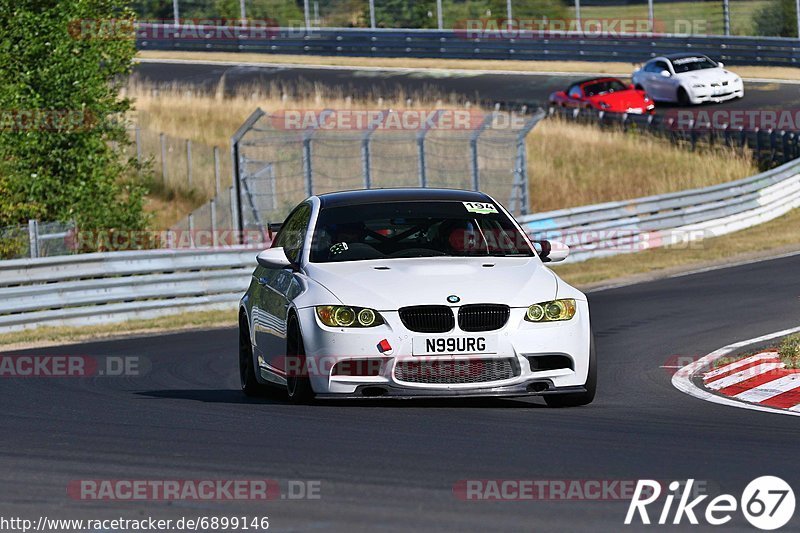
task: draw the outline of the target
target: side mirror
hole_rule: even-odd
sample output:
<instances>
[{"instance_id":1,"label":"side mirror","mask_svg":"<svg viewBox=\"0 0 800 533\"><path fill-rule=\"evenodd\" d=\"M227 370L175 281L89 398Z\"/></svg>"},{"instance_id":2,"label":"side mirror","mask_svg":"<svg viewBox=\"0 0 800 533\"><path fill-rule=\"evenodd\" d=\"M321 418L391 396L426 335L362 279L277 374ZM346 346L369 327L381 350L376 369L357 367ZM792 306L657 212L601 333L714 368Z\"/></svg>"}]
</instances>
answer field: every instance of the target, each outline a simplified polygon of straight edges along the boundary
<instances>
[{"instance_id":1,"label":"side mirror","mask_svg":"<svg viewBox=\"0 0 800 533\"><path fill-rule=\"evenodd\" d=\"M271 248L261 251L256 257L258 264L269 269L280 269L289 268L293 266L289 259L287 258L283 247L279 247L275 248Z\"/></svg>"},{"instance_id":2,"label":"side mirror","mask_svg":"<svg viewBox=\"0 0 800 533\"><path fill-rule=\"evenodd\" d=\"M662 70L660 74L664 77L669 77L672 75L666 70Z\"/></svg>"},{"instance_id":3,"label":"side mirror","mask_svg":"<svg viewBox=\"0 0 800 533\"><path fill-rule=\"evenodd\" d=\"M717 65L720 68L724 68L724 63L720 62L718 62Z\"/></svg>"},{"instance_id":4,"label":"side mirror","mask_svg":"<svg viewBox=\"0 0 800 533\"><path fill-rule=\"evenodd\" d=\"M569 254L569 247L565 244L558 241L550 241L544 240L542 241L534 241L534 246L541 260L546 263L551 262L559 262L565 260Z\"/></svg>"}]
</instances>

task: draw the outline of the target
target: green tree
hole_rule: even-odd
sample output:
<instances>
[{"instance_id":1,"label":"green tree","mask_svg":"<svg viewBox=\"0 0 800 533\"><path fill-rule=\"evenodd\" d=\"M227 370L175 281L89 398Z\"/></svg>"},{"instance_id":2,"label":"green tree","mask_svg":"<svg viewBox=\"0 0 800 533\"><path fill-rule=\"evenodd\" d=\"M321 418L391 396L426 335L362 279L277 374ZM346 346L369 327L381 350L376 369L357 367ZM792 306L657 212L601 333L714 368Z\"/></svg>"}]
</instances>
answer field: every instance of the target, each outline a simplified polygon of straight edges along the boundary
<instances>
[{"instance_id":1,"label":"green tree","mask_svg":"<svg viewBox=\"0 0 800 533\"><path fill-rule=\"evenodd\" d=\"M765 36L772 36L795 37L798 35L796 5L795 0L774 0L754 12L753 19L756 35Z\"/></svg>"},{"instance_id":2,"label":"green tree","mask_svg":"<svg viewBox=\"0 0 800 533\"><path fill-rule=\"evenodd\" d=\"M142 207L143 190L131 183L135 163L122 157L121 149L130 145L124 118L132 102L119 96L119 89L131 69L135 46L130 30L133 14L121 0L0 0L0 168L3 176L0 187L14 209L4 214L6 223L20 223L32 213L49 220L75 220L82 230L126 230L143 228L147 220Z\"/></svg>"}]
</instances>

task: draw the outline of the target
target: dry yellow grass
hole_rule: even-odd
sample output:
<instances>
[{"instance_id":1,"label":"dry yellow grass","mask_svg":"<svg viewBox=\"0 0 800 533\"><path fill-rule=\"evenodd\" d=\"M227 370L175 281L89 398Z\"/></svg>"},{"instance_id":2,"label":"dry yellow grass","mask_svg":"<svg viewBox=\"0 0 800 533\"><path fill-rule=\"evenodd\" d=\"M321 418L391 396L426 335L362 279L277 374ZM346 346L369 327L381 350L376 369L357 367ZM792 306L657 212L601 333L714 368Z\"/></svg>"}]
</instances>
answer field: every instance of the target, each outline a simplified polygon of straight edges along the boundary
<instances>
[{"instance_id":1,"label":"dry yellow grass","mask_svg":"<svg viewBox=\"0 0 800 533\"><path fill-rule=\"evenodd\" d=\"M169 59L203 61L242 62L253 63L337 66L358 67L377 67L424 69L439 69L535 72L563 72L589 74L597 73L602 74L629 75L633 69L633 64L622 62L551 61L480 60L460 59L391 58L287 55L279 55L248 53L162 51L140 51L136 57L143 59ZM740 75L746 78L758 78L782 80L800 80L800 69L785 67L736 66L734 70Z\"/></svg>"},{"instance_id":2,"label":"dry yellow grass","mask_svg":"<svg viewBox=\"0 0 800 533\"><path fill-rule=\"evenodd\" d=\"M531 209L536 212L638 197L712 185L752 175L759 172L749 154L728 150L694 152L672 145L667 140L616 130L601 130L552 118L540 122L528 138L528 169L531 185Z\"/></svg>"},{"instance_id":3,"label":"dry yellow grass","mask_svg":"<svg viewBox=\"0 0 800 533\"><path fill-rule=\"evenodd\" d=\"M548 119L540 123L528 138L528 156L533 211L543 211L613 200L618 200L716 184L754 174L758 171L749 157L722 150L707 153L691 152L671 145L665 140ZM173 136L188 138L207 145L228 146L230 136L256 107L271 111L286 109L359 108L429 109L434 106L459 107L465 103L456 96L422 99L417 95L397 94L393 99L356 102L330 88L312 85L297 93L306 95L301 98L287 97L276 85L224 98L220 92L208 94L177 87L156 89L132 84L127 94L136 98L137 122L148 131L163 131ZM195 182L202 193L193 197L196 205L208 198L213 190L213 169L207 160L205 167L195 164ZM223 187L230 185L230 172L223 172ZM229 159L228 152L224 150L223 159Z\"/></svg>"}]
</instances>

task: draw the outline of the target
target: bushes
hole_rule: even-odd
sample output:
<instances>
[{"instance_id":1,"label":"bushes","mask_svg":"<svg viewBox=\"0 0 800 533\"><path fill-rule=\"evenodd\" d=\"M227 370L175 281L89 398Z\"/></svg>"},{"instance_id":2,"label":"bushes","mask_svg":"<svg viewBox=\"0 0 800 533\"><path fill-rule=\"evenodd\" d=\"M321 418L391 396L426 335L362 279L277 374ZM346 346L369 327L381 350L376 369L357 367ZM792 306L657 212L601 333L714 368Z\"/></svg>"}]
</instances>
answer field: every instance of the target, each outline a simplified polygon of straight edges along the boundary
<instances>
[{"instance_id":1,"label":"bushes","mask_svg":"<svg viewBox=\"0 0 800 533\"><path fill-rule=\"evenodd\" d=\"M132 12L114 0L0 0L0 178L1 225L24 224L30 217L63 221L74 220L82 230L142 229L147 221L142 208L143 189L131 183L136 164L120 156L120 149L130 144L123 118L131 107L131 101L119 98L119 85L130 71L135 49L134 41L126 36L93 35L77 31L82 21L132 19Z\"/></svg>"},{"instance_id":2,"label":"bushes","mask_svg":"<svg viewBox=\"0 0 800 533\"><path fill-rule=\"evenodd\" d=\"M756 35L767 36L798 37L796 4L794 0L773 0L770 3L759 9L754 13L753 18Z\"/></svg>"}]
</instances>

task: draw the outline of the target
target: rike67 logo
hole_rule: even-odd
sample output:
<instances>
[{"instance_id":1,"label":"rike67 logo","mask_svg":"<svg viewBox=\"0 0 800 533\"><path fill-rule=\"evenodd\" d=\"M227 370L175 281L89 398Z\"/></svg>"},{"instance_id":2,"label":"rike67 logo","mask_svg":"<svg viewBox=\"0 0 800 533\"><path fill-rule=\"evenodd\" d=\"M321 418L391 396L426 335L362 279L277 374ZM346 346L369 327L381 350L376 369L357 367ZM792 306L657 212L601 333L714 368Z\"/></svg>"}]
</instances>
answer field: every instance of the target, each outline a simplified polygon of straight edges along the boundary
<instances>
[{"instance_id":1,"label":"rike67 logo","mask_svg":"<svg viewBox=\"0 0 800 533\"><path fill-rule=\"evenodd\" d=\"M790 485L780 478L772 476L764 476L751 481L744 490L739 501L731 494L722 494L708 500L709 495L693 495L694 479L689 479L685 484L675 481L668 485L668 489L662 501L662 485L654 480L639 480L624 521L627 526L636 523L648 525L652 523L678 525L686 522L697 526L702 518L705 524L716 526L723 525L731 521L735 513L740 511L751 525L761 530L776 530L787 524L792 518L795 508L795 495Z\"/></svg>"}]
</instances>

